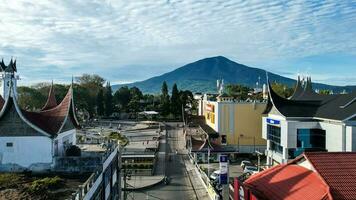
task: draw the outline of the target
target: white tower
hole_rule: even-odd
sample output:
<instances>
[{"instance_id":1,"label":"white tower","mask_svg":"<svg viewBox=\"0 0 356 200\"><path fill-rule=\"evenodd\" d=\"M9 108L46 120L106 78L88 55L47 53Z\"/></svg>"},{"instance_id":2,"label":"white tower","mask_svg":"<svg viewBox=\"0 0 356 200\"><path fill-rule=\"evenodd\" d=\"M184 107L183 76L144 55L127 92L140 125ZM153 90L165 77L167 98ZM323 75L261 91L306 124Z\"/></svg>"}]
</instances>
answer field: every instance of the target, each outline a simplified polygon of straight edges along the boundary
<instances>
[{"instance_id":1,"label":"white tower","mask_svg":"<svg viewBox=\"0 0 356 200\"><path fill-rule=\"evenodd\" d=\"M0 66L0 94L5 101L8 97L11 85L13 88L13 95L14 93L16 100L17 98L17 81L19 78L18 74L17 76L16 73L17 72L16 65L16 60L13 61L12 58L10 62L7 66L5 65L3 60L1 61Z\"/></svg>"}]
</instances>

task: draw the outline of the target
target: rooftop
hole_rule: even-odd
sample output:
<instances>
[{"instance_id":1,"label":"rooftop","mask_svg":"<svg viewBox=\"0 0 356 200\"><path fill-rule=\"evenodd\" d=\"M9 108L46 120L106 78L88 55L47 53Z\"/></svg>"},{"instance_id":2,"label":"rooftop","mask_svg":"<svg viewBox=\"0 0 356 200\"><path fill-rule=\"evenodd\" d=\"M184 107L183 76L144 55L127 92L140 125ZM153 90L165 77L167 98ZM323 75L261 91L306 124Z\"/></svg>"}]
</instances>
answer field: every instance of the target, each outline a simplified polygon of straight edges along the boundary
<instances>
[{"instance_id":1,"label":"rooftop","mask_svg":"<svg viewBox=\"0 0 356 200\"><path fill-rule=\"evenodd\" d=\"M244 182L245 186L251 189L256 196L261 196L266 197L269 199L292 199L290 200L306 199L310 200L317 199L327 199L350 200L356 198L356 152L306 152L287 164L279 165L271 168L252 176Z\"/></svg>"},{"instance_id":2,"label":"rooftop","mask_svg":"<svg viewBox=\"0 0 356 200\"><path fill-rule=\"evenodd\" d=\"M299 78L294 94L288 99L279 96L272 88L270 84L268 85L269 93L268 104L265 113L270 112L273 107L282 115L286 117L298 117L319 118L337 120L342 121L347 120L356 114L356 92L351 93L347 94L330 94L328 95L315 93L312 89L311 83L311 79L309 78L303 90Z\"/></svg>"}]
</instances>

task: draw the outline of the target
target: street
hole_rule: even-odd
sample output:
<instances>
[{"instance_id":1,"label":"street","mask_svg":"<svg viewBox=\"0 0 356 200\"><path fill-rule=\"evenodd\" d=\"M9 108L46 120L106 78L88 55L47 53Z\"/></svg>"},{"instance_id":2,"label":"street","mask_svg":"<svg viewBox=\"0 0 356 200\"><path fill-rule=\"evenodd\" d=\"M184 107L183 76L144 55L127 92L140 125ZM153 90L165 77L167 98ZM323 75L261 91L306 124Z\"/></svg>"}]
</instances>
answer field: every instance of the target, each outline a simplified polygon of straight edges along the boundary
<instances>
[{"instance_id":1,"label":"street","mask_svg":"<svg viewBox=\"0 0 356 200\"><path fill-rule=\"evenodd\" d=\"M169 177L170 181L168 185L162 183L149 189L138 191L133 192L128 195L128 199L149 199L153 200L157 199L164 200L196 200L197 198L186 169L183 159L187 159L187 151L185 147L185 139L183 135L183 128L177 128L176 122L169 125L167 125L167 153L167 157L171 156L171 159L167 159L166 168L166 175ZM176 149L179 152L176 155Z\"/></svg>"}]
</instances>

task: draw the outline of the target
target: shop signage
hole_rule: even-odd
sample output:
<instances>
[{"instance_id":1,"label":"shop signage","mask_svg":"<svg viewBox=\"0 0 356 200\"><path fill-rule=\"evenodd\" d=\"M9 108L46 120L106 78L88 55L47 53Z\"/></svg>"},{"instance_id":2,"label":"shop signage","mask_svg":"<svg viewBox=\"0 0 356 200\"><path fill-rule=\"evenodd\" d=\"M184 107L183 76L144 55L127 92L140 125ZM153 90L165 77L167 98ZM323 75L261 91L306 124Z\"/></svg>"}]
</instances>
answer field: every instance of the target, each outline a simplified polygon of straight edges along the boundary
<instances>
[{"instance_id":1,"label":"shop signage","mask_svg":"<svg viewBox=\"0 0 356 200\"><path fill-rule=\"evenodd\" d=\"M269 118L266 119L266 120L268 124L279 125L280 123L280 121L278 120L273 119Z\"/></svg>"},{"instance_id":2,"label":"shop signage","mask_svg":"<svg viewBox=\"0 0 356 200\"><path fill-rule=\"evenodd\" d=\"M214 112L214 105L211 104L207 104L206 106L206 110L210 112Z\"/></svg>"}]
</instances>

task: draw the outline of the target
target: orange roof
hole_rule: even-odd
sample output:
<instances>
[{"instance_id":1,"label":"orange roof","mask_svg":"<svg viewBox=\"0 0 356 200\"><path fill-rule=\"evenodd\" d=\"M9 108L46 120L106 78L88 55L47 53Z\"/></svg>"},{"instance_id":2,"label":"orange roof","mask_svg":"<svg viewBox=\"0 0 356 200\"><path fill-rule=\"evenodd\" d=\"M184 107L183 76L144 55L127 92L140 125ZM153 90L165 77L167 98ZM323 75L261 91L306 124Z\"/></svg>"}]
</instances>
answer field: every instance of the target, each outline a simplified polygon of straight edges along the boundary
<instances>
[{"instance_id":1,"label":"orange roof","mask_svg":"<svg viewBox=\"0 0 356 200\"><path fill-rule=\"evenodd\" d=\"M252 193L257 197L259 197L262 199L285 200L298 200L302 199L313 200L330 200L330 194L328 186L317 173L301 166L293 164L283 164L271 168L252 176L244 182L245 186L251 189Z\"/></svg>"},{"instance_id":2,"label":"orange roof","mask_svg":"<svg viewBox=\"0 0 356 200\"><path fill-rule=\"evenodd\" d=\"M356 199L356 152L306 152L304 154L307 160L312 164L314 168L317 172L325 181L329 185L331 193L334 199L347 200Z\"/></svg>"}]
</instances>

